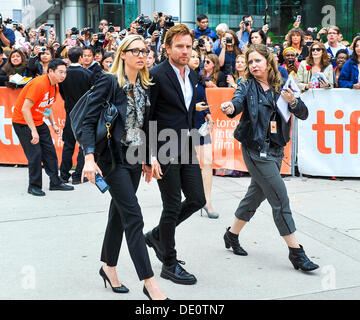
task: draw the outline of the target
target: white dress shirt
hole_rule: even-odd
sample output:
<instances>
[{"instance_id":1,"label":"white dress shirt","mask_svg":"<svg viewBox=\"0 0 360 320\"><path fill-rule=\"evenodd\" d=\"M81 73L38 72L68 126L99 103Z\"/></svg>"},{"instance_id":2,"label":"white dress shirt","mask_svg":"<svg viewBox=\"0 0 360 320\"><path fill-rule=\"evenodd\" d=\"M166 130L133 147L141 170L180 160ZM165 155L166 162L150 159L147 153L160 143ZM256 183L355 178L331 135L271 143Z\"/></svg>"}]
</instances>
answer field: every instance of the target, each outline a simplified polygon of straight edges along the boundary
<instances>
[{"instance_id":1,"label":"white dress shirt","mask_svg":"<svg viewBox=\"0 0 360 320\"><path fill-rule=\"evenodd\" d=\"M189 110L193 95L193 90L191 82L189 77L190 71L190 69L186 64L185 69L185 82L180 73L180 70L169 61L172 67L176 74L180 84L182 90L186 108L187 108L188 112Z\"/></svg>"}]
</instances>

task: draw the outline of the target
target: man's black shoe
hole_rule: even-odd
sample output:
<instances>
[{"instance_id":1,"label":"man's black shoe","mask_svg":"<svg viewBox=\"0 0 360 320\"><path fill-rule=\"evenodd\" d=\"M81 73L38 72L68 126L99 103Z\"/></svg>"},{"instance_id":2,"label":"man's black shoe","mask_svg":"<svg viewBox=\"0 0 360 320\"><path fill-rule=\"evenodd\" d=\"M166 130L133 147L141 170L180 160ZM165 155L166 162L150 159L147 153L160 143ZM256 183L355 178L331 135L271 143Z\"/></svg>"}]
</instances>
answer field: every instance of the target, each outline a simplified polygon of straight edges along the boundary
<instances>
[{"instance_id":1,"label":"man's black shoe","mask_svg":"<svg viewBox=\"0 0 360 320\"><path fill-rule=\"evenodd\" d=\"M163 256L162 247L160 241L155 238L153 234L152 230L143 235L145 236L145 241L148 246L154 249L155 252L158 259L163 263Z\"/></svg>"},{"instance_id":2,"label":"man's black shoe","mask_svg":"<svg viewBox=\"0 0 360 320\"><path fill-rule=\"evenodd\" d=\"M43 192L40 188L32 187L28 187L28 193L33 195L36 196L44 196L46 195L44 191Z\"/></svg>"},{"instance_id":3,"label":"man's black shoe","mask_svg":"<svg viewBox=\"0 0 360 320\"><path fill-rule=\"evenodd\" d=\"M72 184L75 185L81 184L81 177L77 178L72 178ZM82 183L85 183L89 181L85 176L84 178L84 182Z\"/></svg>"},{"instance_id":4,"label":"man's black shoe","mask_svg":"<svg viewBox=\"0 0 360 320\"><path fill-rule=\"evenodd\" d=\"M72 186L67 185L64 183L59 184L61 185L54 185L50 184L49 189L49 190L53 191L57 190L55 191L69 191L74 190L74 187Z\"/></svg>"},{"instance_id":5,"label":"man's black shoe","mask_svg":"<svg viewBox=\"0 0 360 320\"><path fill-rule=\"evenodd\" d=\"M160 275L162 278L170 280L178 284L191 285L196 283L197 281L196 277L194 275L190 274L183 268L182 267L179 262L174 265L169 267L164 265L162 266L162 270ZM186 264L183 261L182 264Z\"/></svg>"}]
</instances>

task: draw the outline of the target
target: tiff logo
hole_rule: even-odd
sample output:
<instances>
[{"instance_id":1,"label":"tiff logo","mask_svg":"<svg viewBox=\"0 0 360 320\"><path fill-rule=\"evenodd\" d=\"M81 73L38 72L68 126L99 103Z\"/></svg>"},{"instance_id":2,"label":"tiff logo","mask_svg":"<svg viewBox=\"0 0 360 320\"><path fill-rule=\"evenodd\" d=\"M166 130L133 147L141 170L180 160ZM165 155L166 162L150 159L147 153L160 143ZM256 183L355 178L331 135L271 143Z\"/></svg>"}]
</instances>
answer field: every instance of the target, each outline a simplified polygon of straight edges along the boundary
<instances>
[{"instance_id":1,"label":"tiff logo","mask_svg":"<svg viewBox=\"0 0 360 320\"><path fill-rule=\"evenodd\" d=\"M335 132L335 153L340 154L344 154L344 130L349 131L350 139L350 154L359 154L359 136L360 126L359 122L360 114L360 110L352 112L350 116L350 124L335 124L325 123L325 111L317 111L317 123L312 125L312 129L317 132L317 147L319 152L323 154L332 154L332 148L326 146L325 143L326 132ZM338 109L334 114L335 118L340 120L344 118L344 112Z\"/></svg>"}]
</instances>

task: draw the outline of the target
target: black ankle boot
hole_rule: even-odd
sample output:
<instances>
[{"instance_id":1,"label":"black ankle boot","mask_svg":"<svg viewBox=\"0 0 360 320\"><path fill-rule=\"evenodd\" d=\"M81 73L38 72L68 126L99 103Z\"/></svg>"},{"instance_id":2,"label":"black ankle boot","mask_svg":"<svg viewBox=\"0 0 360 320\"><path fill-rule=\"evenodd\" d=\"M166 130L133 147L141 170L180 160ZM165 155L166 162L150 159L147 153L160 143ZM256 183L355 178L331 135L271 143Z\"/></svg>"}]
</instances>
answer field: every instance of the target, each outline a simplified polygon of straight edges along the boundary
<instances>
[{"instance_id":1,"label":"black ankle boot","mask_svg":"<svg viewBox=\"0 0 360 320\"><path fill-rule=\"evenodd\" d=\"M234 254L239 255L246 256L248 255L246 251L241 247L238 239L238 235L234 234L229 231L230 227L228 227L224 236L225 246L228 250L231 246Z\"/></svg>"},{"instance_id":2,"label":"black ankle boot","mask_svg":"<svg viewBox=\"0 0 360 320\"><path fill-rule=\"evenodd\" d=\"M295 269L298 270L299 268L303 271L312 271L319 268L319 266L311 261L310 260L306 255L304 250L302 246L300 244L300 248L290 248L289 246L289 258Z\"/></svg>"}]
</instances>

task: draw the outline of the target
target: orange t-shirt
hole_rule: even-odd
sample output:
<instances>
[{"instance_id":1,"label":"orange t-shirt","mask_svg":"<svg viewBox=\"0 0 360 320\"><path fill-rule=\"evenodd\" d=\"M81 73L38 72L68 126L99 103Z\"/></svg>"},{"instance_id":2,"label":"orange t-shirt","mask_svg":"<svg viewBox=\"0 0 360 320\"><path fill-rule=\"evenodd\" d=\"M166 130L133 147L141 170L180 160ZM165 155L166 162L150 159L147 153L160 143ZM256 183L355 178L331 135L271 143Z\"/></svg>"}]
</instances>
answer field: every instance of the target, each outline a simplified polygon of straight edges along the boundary
<instances>
[{"instance_id":1,"label":"orange t-shirt","mask_svg":"<svg viewBox=\"0 0 360 320\"><path fill-rule=\"evenodd\" d=\"M32 117L34 122L35 126L39 126L43 124L44 116L49 116L51 111L50 109L52 105L56 99L56 85L51 85L50 81L47 74L37 77L29 82L21 91L15 102L15 107L13 113L12 122L17 123L23 124L27 124L22 113L22 109L25 99L31 100L34 104L31 110Z\"/></svg>"}]
</instances>

